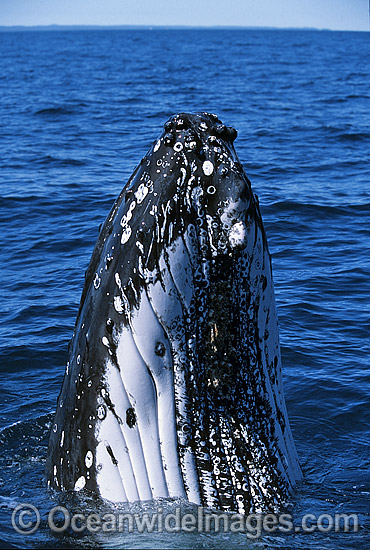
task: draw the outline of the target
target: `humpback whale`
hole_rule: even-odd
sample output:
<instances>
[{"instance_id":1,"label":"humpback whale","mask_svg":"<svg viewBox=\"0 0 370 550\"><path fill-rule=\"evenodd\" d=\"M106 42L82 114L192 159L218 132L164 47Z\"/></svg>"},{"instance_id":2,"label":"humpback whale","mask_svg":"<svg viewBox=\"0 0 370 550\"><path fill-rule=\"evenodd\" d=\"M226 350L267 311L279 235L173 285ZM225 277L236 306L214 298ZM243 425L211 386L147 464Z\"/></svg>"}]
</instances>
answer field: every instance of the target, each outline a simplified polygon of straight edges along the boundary
<instances>
[{"instance_id":1,"label":"humpback whale","mask_svg":"<svg viewBox=\"0 0 370 550\"><path fill-rule=\"evenodd\" d=\"M244 514L282 509L301 474L289 423L283 391L277 317L269 252L258 201L233 146L237 131L225 125L211 113L180 114L171 117L120 193L101 229L87 272L64 378L51 431L46 468L47 484L58 491L87 490L113 502L142 501L163 497L180 497L200 505Z\"/></svg>"}]
</instances>

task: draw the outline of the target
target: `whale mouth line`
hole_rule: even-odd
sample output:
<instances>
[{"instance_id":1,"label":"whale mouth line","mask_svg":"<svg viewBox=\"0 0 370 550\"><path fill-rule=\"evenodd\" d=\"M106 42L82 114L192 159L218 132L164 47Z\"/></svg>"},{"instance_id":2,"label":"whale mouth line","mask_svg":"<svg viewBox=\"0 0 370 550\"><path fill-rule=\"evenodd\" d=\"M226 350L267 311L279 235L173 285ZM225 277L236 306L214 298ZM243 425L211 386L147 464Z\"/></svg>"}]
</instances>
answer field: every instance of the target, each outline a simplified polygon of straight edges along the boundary
<instances>
[{"instance_id":1,"label":"whale mouth line","mask_svg":"<svg viewBox=\"0 0 370 550\"><path fill-rule=\"evenodd\" d=\"M171 117L119 195L101 229L88 268L65 375L50 438L46 471L48 484L58 490L90 491L114 502L180 497L200 505L243 514L279 510L289 499L294 486L301 474L287 416L282 386L279 340L270 258L259 205L233 145L237 132L210 113L178 114Z\"/></svg>"}]
</instances>

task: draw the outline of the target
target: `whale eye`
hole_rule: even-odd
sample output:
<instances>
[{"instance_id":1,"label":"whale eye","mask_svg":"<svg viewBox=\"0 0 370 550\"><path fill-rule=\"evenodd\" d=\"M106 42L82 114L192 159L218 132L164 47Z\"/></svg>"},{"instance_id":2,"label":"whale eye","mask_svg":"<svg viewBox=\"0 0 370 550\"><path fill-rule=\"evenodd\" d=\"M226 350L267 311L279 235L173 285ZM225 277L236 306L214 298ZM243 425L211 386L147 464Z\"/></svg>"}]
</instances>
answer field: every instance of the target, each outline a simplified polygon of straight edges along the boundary
<instances>
[{"instance_id":1,"label":"whale eye","mask_svg":"<svg viewBox=\"0 0 370 550\"><path fill-rule=\"evenodd\" d=\"M165 354L165 347L163 343L161 342L157 342L155 346L155 354L161 357L163 357Z\"/></svg>"}]
</instances>

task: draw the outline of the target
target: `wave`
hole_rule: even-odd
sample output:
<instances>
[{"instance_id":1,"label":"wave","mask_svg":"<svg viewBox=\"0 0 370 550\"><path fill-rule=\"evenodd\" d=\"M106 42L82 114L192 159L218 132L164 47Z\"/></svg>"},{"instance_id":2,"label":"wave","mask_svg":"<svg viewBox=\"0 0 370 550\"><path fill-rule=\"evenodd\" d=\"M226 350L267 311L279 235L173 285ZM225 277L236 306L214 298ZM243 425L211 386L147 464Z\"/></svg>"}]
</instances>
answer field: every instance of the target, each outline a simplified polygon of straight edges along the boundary
<instances>
[{"instance_id":1,"label":"wave","mask_svg":"<svg viewBox=\"0 0 370 550\"><path fill-rule=\"evenodd\" d=\"M365 141L370 139L370 132L364 131L358 131L353 128L351 124L347 124L343 127L339 127L328 125L321 126L325 133L329 134L332 139L334 139L345 142L348 141Z\"/></svg>"},{"instance_id":2,"label":"wave","mask_svg":"<svg viewBox=\"0 0 370 550\"><path fill-rule=\"evenodd\" d=\"M353 216L360 213L364 213L366 214L370 213L370 203L338 205L324 205L321 203L312 203L287 200L288 201L276 201L269 204L264 204L262 210L268 214L290 213L309 214L316 218L321 215L322 219L335 216Z\"/></svg>"},{"instance_id":3,"label":"wave","mask_svg":"<svg viewBox=\"0 0 370 550\"><path fill-rule=\"evenodd\" d=\"M40 165L69 166L83 166L87 165L87 162L80 159L68 158L60 158L49 155L47 155L40 157L35 157L30 161Z\"/></svg>"},{"instance_id":4,"label":"wave","mask_svg":"<svg viewBox=\"0 0 370 550\"><path fill-rule=\"evenodd\" d=\"M347 141L351 142L351 141L355 142L368 141L370 138L370 133L364 132L350 132L346 133L338 134L338 137L341 142L342 141L346 142Z\"/></svg>"},{"instance_id":5,"label":"wave","mask_svg":"<svg viewBox=\"0 0 370 550\"><path fill-rule=\"evenodd\" d=\"M56 411L50 411L49 413L38 416L39 417L16 421L0 429L0 441L2 444L5 440L10 439L19 440L21 436L26 434L35 437L47 433L50 428L52 419Z\"/></svg>"},{"instance_id":6,"label":"wave","mask_svg":"<svg viewBox=\"0 0 370 550\"><path fill-rule=\"evenodd\" d=\"M32 113L36 116L49 117L55 117L68 116L80 113L83 108L87 107L87 104L83 102L79 102L74 105L65 106L61 105L42 108L37 110Z\"/></svg>"}]
</instances>

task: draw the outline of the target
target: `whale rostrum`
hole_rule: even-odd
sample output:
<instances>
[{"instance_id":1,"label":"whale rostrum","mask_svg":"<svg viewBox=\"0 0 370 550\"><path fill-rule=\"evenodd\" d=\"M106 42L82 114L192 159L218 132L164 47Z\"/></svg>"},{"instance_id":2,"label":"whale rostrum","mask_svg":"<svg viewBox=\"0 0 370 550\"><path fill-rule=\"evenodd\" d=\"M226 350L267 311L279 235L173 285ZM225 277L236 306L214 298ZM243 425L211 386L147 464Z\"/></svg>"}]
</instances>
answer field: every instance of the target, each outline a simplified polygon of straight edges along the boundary
<instances>
[{"instance_id":1,"label":"whale rostrum","mask_svg":"<svg viewBox=\"0 0 370 550\"><path fill-rule=\"evenodd\" d=\"M242 513L276 511L286 504L301 473L288 419L282 385L280 349L270 256L257 198L232 145L238 133L210 113L184 114L172 116L125 186L102 227L88 268L74 333L69 349L69 357L50 437L46 471L49 486L62 491L88 489L113 502L142 501L160 497L180 497L200 505Z\"/></svg>"}]
</instances>

